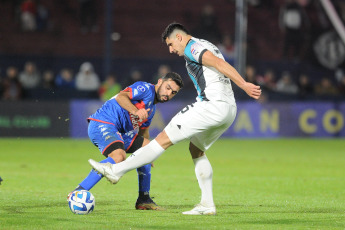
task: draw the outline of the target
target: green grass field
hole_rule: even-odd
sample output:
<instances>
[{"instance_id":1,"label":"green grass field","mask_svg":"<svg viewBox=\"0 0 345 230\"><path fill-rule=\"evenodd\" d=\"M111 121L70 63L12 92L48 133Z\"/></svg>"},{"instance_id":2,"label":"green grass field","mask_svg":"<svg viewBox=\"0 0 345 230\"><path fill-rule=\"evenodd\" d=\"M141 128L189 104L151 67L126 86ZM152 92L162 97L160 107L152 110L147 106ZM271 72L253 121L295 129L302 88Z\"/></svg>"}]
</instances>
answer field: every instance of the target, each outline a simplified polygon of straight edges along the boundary
<instances>
[{"instance_id":1,"label":"green grass field","mask_svg":"<svg viewBox=\"0 0 345 230\"><path fill-rule=\"evenodd\" d=\"M200 191L194 173L194 166L188 152L188 143L184 142L172 147L156 161L152 173L151 193L157 203L167 208L167 211L138 211L133 208L137 197L137 178L135 171L130 172L116 185L112 185L104 179L91 190L96 199L95 211L88 215L75 215L69 210L66 199L67 194L85 177L91 168L88 164L87 159L103 160L96 147L87 140L63 139L4 139L0 140L0 176L4 180L0 186L0 229L345 229L345 141L341 139L336 140L314 139L246 140L235 139L229 140L219 140L207 153L213 167L214 175L214 197L218 212L216 216L183 216L181 212L192 208L200 200Z\"/></svg>"}]
</instances>

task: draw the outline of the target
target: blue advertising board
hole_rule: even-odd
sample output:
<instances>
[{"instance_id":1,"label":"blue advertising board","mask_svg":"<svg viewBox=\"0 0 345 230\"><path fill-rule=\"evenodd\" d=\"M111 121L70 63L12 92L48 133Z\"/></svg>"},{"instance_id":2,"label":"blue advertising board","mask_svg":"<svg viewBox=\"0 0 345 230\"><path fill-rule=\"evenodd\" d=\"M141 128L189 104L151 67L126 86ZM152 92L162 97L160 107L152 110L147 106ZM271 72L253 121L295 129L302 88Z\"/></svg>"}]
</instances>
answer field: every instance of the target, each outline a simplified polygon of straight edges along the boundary
<instances>
[{"instance_id":1,"label":"blue advertising board","mask_svg":"<svg viewBox=\"0 0 345 230\"><path fill-rule=\"evenodd\" d=\"M322 137L326 138L335 137L345 137L344 119L345 109L345 103L317 102L266 103L262 104L254 102L237 102L238 109L235 121L231 127L224 133L222 137L248 138L267 138L290 137ZM87 137L87 123L86 118L97 110L103 103L99 101L85 101L77 100L70 103L70 131L71 137L80 138ZM151 137L155 137L168 123L174 115L187 105L182 101L173 101L165 104L157 104L157 111L150 127L150 133Z\"/></svg>"}]
</instances>

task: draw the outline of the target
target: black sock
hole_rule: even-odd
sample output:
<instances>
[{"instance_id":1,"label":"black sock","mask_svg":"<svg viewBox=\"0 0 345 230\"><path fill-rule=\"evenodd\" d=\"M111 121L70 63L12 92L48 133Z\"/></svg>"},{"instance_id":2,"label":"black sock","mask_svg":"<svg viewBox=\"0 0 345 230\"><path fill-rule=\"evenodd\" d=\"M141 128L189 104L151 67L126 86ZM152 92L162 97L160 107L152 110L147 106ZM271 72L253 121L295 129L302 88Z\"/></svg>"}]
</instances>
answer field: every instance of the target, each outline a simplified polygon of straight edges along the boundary
<instances>
[{"instance_id":1,"label":"black sock","mask_svg":"<svg viewBox=\"0 0 345 230\"><path fill-rule=\"evenodd\" d=\"M150 192L140 192L139 190L139 195L138 199L140 199L145 200L150 198L149 193Z\"/></svg>"}]
</instances>

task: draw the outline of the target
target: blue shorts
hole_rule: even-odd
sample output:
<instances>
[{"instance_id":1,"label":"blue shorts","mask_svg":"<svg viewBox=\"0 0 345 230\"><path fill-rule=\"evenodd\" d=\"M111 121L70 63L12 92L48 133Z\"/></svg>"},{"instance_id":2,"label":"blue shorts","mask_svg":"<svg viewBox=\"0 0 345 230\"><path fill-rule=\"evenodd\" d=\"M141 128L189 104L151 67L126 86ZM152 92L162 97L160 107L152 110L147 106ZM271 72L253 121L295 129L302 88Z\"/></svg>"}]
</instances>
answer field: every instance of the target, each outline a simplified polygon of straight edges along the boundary
<instances>
[{"instance_id":1,"label":"blue shorts","mask_svg":"<svg viewBox=\"0 0 345 230\"><path fill-rule=\"evenodd\" d=\"M114 125L95 121L89 119L88 135L93 144L98 147L102 154L106 156L114 150L119 148L123 149L127 152L131 147L133 143L136 139L138 135L137 132L133 131L123 134L120 133Z\"/></svg>"}]
</instances>

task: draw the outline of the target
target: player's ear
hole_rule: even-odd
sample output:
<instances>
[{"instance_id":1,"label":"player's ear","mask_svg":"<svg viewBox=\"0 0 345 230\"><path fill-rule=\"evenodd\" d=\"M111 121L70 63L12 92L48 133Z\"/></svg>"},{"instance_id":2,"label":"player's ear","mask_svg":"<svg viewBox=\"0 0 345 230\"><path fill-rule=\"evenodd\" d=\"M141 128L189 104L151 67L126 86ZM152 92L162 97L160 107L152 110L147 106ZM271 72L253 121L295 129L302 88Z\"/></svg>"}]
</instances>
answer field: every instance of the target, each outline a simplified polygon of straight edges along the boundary
<instances>
[{"instance_id":1,"label":"player's ear","mask_svg":"<svg viewBox=\"0 0 345 230\"><path fill-rule=\"evenodd\" d=\"M182 35L179 33L177 33L176 36L177 40L181 42L182 40Z\"/></svg>"}]
</instances>

